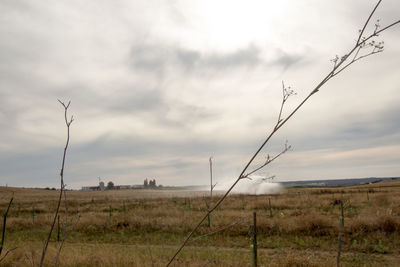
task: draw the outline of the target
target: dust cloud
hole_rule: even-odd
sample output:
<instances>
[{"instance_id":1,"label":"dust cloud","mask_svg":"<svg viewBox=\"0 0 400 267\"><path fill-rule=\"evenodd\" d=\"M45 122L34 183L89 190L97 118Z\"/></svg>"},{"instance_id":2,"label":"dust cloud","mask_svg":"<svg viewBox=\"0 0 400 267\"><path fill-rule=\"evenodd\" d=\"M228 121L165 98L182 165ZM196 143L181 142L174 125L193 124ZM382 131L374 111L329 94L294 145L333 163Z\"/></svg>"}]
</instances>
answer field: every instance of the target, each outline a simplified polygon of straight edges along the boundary
<instances>
[{"instance_id":1,"label":"dust cloud","mask_svg":"<svg viewBox=\"0 0 400 267\"><path fill-rule=\"evenodd\" d=\"M266 180L262 177L252 177L252 179L243 179L239 181L232 191L232 193L243 194L259 195L266 194L278 194L282 192L283 188L281 184L273 181ZM224 182L216 184L215 190L219 192L219 193L226 192L230 187L233 183Z\"/></svg>"}]
</instances>

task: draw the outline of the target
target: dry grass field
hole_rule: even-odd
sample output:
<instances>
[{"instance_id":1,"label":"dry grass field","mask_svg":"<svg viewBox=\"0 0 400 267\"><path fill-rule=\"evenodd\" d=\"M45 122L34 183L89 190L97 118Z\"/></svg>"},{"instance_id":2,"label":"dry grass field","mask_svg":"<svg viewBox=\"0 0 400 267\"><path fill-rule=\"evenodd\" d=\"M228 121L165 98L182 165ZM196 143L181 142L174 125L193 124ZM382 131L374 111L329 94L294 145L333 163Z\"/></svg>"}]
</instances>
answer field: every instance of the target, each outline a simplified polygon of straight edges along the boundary
<instances>
[{"instance_id":1,"label":"dry grass field","mask_svg":"<svg viewBox=\"0 0 400 267\"><path fill-rule=\"evenodd\" d=\"M288 189L278 195L230 195L212 216L212 226L203 225L175 262L173 266L250 266L251 229L253 211L257 212L259 266L335 266L339 231L343 232L342 266L400 266L400 182L387 182L354 187L336 188ZM68 191L68 232L65 245L61 253L60 266L164 266L195 224L206 213L205 196L207 192L139 190L118 190L99 192ZM41 250L55 210L59 191L0 187L0 207L3 214L13 191L15 196L8 216L5 249L14 249L0 264L4 266L37 266L40 260ZM54 266L57 242L57 226L51 240L45 266ZM339 228L341 198L344 204L344 229ZM63 209L60 216L63 222L65 214ZM219 230L234 224L225 230ZM206 236L210 232L217 233ZM269 202L272 208L272 217Z\"/></svg>"}]
</instances>

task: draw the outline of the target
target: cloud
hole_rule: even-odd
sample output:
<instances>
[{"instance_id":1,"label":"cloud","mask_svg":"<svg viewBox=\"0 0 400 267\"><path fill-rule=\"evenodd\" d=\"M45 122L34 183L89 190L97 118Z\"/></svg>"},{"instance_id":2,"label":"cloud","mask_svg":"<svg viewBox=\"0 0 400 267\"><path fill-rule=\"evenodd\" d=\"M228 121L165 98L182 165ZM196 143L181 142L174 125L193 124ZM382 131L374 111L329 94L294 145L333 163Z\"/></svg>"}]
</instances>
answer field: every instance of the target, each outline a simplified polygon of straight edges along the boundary
<instances>
[{"instance_id":1,"label":"cloud","mask_svg":"<svg viewBox=\"0 0 400 267\"><path fill-rule=\"evenodd\" d=\"M135 70L150 71L154 71L157 73L163 73L166 69L175 67L185 72L195 70L199 71L204 70L214 71L222 69L231 69L247 67L253 68L262 63L261 52L257 47L252 46L227 53L209 52L205 53L195 50L182 48L178 46L171 46L159 44L160 45L134 46L131 51L132 65Z\"/></svg>"},{"instance_id":2,"label":"cloud","mask_svg":"<svg viewBox=\"0 0 400 267\"><path fill-rule=\"evenodd\" d=\"M286 52L279 49L277 49L277 52L278 56L271 62L274 64L278 66L283 66L284 69L286 69L297 63L301 61L302 57L300 55L296 54L290 54Z\"/></svg>"},{"instance_id":3,"label":"cloud","mask_svg":"<svg viewBox=\"0 0 400 267\"><path fill-rule=\"evenodd\" d=\"M180 70L186 74L192 72L195 74L199 72L209 71L212 72L218 71L218 72L234 70L240 68L248 68L253 69L262 66L276 65L286 68L296 63L301 59L301 55L290 54L278 48L272 48L276 51L272 56L273 58L269 61L263 54L262 48L251 44L246 47L240 48L236 50L227 52L221 52L209 51L203 52L198 50L172 45L159 44L155 45L146 45L134 46L131 51L131 62L133 69L146 72L150 71L160 76L165 73L168 69Z\"/></svg>"}]
</instances>

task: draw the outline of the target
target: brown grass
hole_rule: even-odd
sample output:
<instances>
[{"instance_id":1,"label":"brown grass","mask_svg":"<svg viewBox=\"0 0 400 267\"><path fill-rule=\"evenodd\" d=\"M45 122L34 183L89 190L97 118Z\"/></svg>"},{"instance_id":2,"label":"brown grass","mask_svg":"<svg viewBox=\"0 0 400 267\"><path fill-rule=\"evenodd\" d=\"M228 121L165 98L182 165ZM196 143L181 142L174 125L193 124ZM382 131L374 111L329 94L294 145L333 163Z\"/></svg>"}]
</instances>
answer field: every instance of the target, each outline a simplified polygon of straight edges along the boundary
<instances>
[{"instance_id":1,"label":"brown grass","mask_svg":"<svg viewBox=\"0 0 400 267\"><path fill-rule=\"evenodd\" d=\"M241 219L235 226L210 236L194 240L181 256L175 266L245 266L249 264L249 252L252 212L256 210L259 238L260 262L265 265L278 266L335 266L338 231L344 232L343 247L343 263L348 266L399 264L400 232L400 182L378 184L343 188L290 189L279 195L263 195L259 196L239 195L232 195L216 211L212 218L214 225L210 228L204 224L194 236L197 237L222 228ZM90 192L68 191L70 223L74 225L80 213L80 219L68 236L66 245L61 258L61 266L150 266L149 245L156 266L164 265L175 249L206 211L204 196L207 192L193 192L173 191L124 190L120 191ZM48 190L10 188L0 187L0 207L3 211L8 203L11 191L15 192L14 202L9 214L7 229L6 249L18 247L1 263L6 266L28 266L38 262L41 248L47 232L56 206L57 191ZM56 230L51 242L47 264L51 265L56 249ZM345 225L344 229L339 229L340 199L344 201ZM275 215L271 219L269 211L269 198ZM110 205L113 211L113 219L111 225L109 215ZM32 209L36 210L33 221ZM354 257L346 255L351 252ZM62 218L65 213L61 210Z\"/></svg>"}]
</instances>

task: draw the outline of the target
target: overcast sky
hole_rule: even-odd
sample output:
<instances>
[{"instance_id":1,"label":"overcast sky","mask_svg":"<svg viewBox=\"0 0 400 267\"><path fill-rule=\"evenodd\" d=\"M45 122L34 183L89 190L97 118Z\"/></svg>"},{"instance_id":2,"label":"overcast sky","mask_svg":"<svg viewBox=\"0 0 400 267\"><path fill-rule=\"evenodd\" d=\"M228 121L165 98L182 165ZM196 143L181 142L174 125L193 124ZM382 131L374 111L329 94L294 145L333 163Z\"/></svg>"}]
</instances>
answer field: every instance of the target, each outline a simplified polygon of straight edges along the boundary
<instances>
[{"instance_id":1,"label":"overcast sky","mask_svg":"<svg viewBox=\"0 0 400 267\"><path fill-rule=\"evenodd\" d=\"M70 113L75 119L71 126L71 138L66 163L65 180L68 188L79 188L85 185L97 185L99 176L105 182L112 181L116 184L141 184L145 178L155 178L158 184L169 185L207 184L209 179L208 158L213 156L215 181L233 181L277 121L282 92L282 80L298 93L289 99L282 116L286 116L332 68L331 60L337 53L340 57L354 45L359 31L376 1L323 0L241 1L224 0L116 1L48 0L34 1L2 0L0 7L0 185L32 187L59 187L59 173L66 136L63 108L56 100L71 101ZM385 31L380 38L385 41L385 51L361 61L328 83L280 130L263 151L256 163L262 162L269 153L271 157L283 149L286 139L294 148L258 175L276 175L275 181L311 179L400 176L400 26ZM384 0L376 15L383 26L400 18L399 0Z\"/></svg>"}]
</instances>

